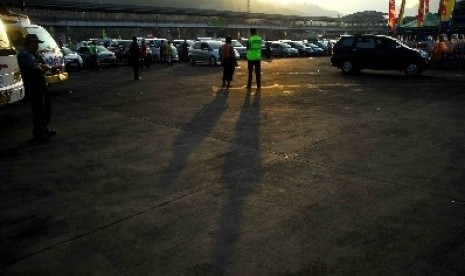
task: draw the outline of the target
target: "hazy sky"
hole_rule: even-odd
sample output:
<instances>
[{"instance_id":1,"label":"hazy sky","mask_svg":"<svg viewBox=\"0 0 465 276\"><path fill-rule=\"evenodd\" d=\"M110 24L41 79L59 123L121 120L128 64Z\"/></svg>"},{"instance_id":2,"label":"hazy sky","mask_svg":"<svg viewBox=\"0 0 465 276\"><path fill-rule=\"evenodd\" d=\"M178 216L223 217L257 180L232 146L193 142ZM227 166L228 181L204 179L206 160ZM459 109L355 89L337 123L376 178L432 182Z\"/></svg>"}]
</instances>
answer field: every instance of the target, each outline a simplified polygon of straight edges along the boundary
<instances>
[{"instance_id":1,"label":"hazy sky","mask_svg":"<svg viewBox=\"0 0 465 276\"><path fill-rule=\"evenodd\" d=\"M268 0L284 4L290 4L294 2L305 2L315 4L323 8L338 11L344 14L350 14L356 12L368 10L372 10L384 12L388 13L389 0ZM437 12L439 4L439 0L430 0L430 10L433 12ZM418 7L419 0L406 0L406 8ZM396 14L400 9L401 0L396 0Z\"/></svg>"}]
</instances>

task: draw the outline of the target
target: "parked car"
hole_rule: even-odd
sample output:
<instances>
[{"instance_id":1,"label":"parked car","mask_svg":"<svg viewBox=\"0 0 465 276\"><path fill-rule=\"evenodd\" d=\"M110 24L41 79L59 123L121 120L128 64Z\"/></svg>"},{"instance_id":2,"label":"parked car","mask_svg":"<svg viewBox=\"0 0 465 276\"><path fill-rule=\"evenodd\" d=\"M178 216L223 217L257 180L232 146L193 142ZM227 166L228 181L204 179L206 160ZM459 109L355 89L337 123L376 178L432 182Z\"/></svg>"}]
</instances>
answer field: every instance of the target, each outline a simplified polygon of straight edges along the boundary
<instances>
[{"instance_id":1,"label":"parked car","mask_svg":"<svg viewBox=\"0 0 465 276\"><path fill-rule=\"evenodd\" d=\"M307 45L300 41L290 41L285 43L289 44L292 48L294 48L298 50L298 55L303 56L311 56L313 52L313 48Z\"/></svg>"},{"instance_id":2,"label":"parked car","mask_svg":"<svg viewBox=\"0 0 465 276\"><path fill-rule=\"evenodd\" d=\"M110 51L114 52L119 63L120 62L126 62L130 44L131 44L132 40L124 40L120 39L122 40L116 40L112 41L112 43L109 49Z\"/></svg>"},{"instance_id":3,"label":"parked car","mask_svg":"<svg viewBox=\"0 0 465 276\"><path fill-rule=\"evenodd\" d=\"M152 51L153 62L160 62L160 47L161 43L167 42L169 41L165 38L149 38L144 40L146 41L146 42L150 47ZM179 61L179 56L177 48L172 44L174 43L169 43L170 46L172 50L172 54L171 59L173 61Z\"/></svg>"},{"instance_id":4,"label":"parked car","mask_svg":"<svg viewBox=\"0 0 465 276\"><path fill-rule=\"evenodd\" d=\"M269 41L264 41L266 42L262 42L261 49L261 53L262 57L267 58L265 59L270 59L272 57L272 53L271 42Z\"/></svg>"},{"instance_id":5,"label":"parked car","mask_svg":"<svg viewBox=\"0 0 465 276\"><path fill-rule=\"evenodd\" d=\"M62 47L62 50L64 57L65 64L67 71L74 69L77 70L81 70L83 67L83 60L80 55L70 49L66 47Z\"/></svg>"},{"instance_id":6,"label":"parked car","mask_svg":"<svg viewBox=\"0 0 465 276\"><path fill-rule=\"evenodd\" d=\"M312 50L312 56L322 56L327 55L327 51L325 50L321 47L314 43L305 43L306 46L311 48Z\"/></svg>"},{"instance_id":7,"label":"parked car","mask_svg":"<svg viewBox=\"0 0 465 276\"><path fill-rule=\"evenodd\" d=\"M382 35L348 35L342 37L333 48L333 55L331 58L332 65L339 68L346 74L356 72L364 69L387 70L398 70L403 71L407 75L417 75L429 67L430 63L430 57L426 52L419 50L410 48L398 40L388 36Z\"/></svg>"},{"instance_id":8,"label":"parked car","mask_svg":"<svg viewBox=\"0 0 465 276\"><path fill-rule=\"evenodd\" d=\"M181 48L181 47L185 40L183 39L175 39L171 42L173 42L173 46L177 48L178 53L180 53L182 49ZM190 47L193 45L194 41L192 40L186 40L186 42L189 48Z\"/></svg>"},{"instance_id":9,"label":"parked car","mask_svg":"<svg viewBox=\"0 0 465 276\"><path fill-rule=\"evenodd\" d=\"M173 40L173 46L176 47L179 59L180 60L184 62L188 61L188 50L194 43L194 41L192 40L177 39ZM184 45L184 40L186 43L185 47Z\"/></svg>"},{"instance_id":10,"label":"parked car","mask_svg":"<svg viewBox=\"0 0 465 276\"><path fill-rule=\"evenodd\" d=\"M220 47L225 44L221 41L217 40L207 40L203 41L196 41L193 46L189 48L188 59L191 64L194 65L197 63L207 63L211 66L217 66L220 62L220 55L219 51ZM236 59L240 59L240 56L236 49L235 50Z\"/></svg>"},{"instance_id":11,"label":"parked car","mask_svg":"<svg viewBox=\"0 0 465 276\"><path fill-rule=\"evenodd\" d=\"M271 45L272 55L275 56L289 57L292 56L298 56L298 50L293 48L288 44L283 42L277 41L272 41L270 47Z\"/></svg>"},{"instance_id":12,"label":"parked car","mask_svg":"<svg viewBox=\"0 0 465 276\"><path fill-rule=\"evenodd\" d=\"M111 66L116 67L117 65L117 59L115 53L114 53L102 46L97 46L97 62L99 67L107 67ZM85 68L91 67L91 60L89 46L82 46L78 48L76 52L82 57L84 66Z\"/></svg>"},{"instance_id":13,"label":"parked car","mask_svg":"<svg viewBox=\"0 0 465 276\"><path fill-rule=\"evenodd\" d=\"M246 57L247 48L240 42L237 40L232 40L231 43L232 46L236 49L239 54L239 57L245 59ZM224 43L225 41L223 38L222 42Z\"/></svg>"}]
</instances>

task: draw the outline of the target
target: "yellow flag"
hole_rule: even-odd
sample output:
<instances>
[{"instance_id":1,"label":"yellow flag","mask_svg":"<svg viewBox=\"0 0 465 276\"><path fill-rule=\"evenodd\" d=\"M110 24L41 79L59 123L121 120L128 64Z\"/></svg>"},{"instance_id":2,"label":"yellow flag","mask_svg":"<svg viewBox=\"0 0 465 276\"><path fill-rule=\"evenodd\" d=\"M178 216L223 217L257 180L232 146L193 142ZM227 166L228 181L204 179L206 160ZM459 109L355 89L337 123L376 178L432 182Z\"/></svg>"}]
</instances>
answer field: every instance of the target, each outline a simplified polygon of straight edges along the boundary
<instances>
[{"instance_id":1,"label":"yellow flag","mask_svg":"<svg viewBox=\"0 0 465 276\"><path fill-rule=\"evenodd\" d=\"M403 24L404 15L406 0L402 0L402 1L399 14L398 18L398 22L397 23L399 26Z\"/></svg>"},{"instance_id":2,"label":"yellow flag","mask_svg":"<svg viewBox=\"0 0 465 276\"><path fill-rule=\"evenodd\" d=\"M452 12L454 8L455 4L455 0L442 0L441 15L441 21L448 21L450 20L452 16Z\"/></svg>"}]
</instances>

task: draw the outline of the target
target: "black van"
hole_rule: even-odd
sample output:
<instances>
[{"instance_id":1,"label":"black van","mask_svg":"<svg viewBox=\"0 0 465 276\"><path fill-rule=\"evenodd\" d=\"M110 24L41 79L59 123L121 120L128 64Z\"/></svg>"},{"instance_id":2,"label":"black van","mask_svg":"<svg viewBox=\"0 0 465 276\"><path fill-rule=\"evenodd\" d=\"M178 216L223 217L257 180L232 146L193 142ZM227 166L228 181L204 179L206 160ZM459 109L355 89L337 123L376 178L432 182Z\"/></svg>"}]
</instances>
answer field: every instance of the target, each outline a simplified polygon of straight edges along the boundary
<instances>
[{"instance_id":1,"label":"black van","mask_svg":"<svg viewBox=\"0 0 465 276\"><path fill-rule=\"evenodd\" d=\"M430 57L426 52L410 48L399 41L389 36L381 35L347 35L340 38L333 48L333 55L331 58L332 65L341 69L344 74L357 72L363 69L386 70L395 70L404 71L406 75L415 75L419 74L430 66Z\"/></svg>"}]
</instances>

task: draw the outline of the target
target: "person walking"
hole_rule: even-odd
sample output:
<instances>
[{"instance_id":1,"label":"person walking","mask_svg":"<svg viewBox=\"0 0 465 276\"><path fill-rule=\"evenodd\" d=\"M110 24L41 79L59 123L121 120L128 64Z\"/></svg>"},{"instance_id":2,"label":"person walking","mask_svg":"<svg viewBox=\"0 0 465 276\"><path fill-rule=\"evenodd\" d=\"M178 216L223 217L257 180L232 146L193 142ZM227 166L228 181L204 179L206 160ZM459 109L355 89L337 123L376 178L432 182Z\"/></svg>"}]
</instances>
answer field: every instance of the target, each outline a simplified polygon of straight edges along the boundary
<instances>
[{"instance_id":1,"label":"person walking","mask_svg":"<svg viewBox=\"0 0 465 276\"><path fill-rule=\"evenodd\" d=\"M135 35L131 44L129 49L131 61L133 68L134 76L134 80L138 81L141 80L140 74L139 71L139 62L141 54L140 51L137 41L137 37Z\"/></svg>"},{"instance_id":2,"label":"person walking","mask_svg":"<svg viewBox=\"0 0 465 276\"><path fill-rule=\"evenodd\" d=\"M89 51L91 62L91 69L94 70L98 70L97 53L97 49L96 42L97 41L93 40L89 47Z\"/></svg>"},{"instance_id":3,"label":"person walking","mask_svg":"<svg viewBox=\"0 0 465 276\"><path fill-rule=\"evenodd\" d=\"M256 79L257 89L261 89L261 48L262 40L260 36L258 36L255 28L251 28L250 31L251 36L250 37L247 44L247 51L246 55L248 62L248 76L247 89L250 89L252 81L253 71L255 71L255 75Z\"/></svg>"},{"instance_id":4,"label":"person walking","mask_svg":"<svg viewBox=\"0 0 465 276\"><path fill-rule=\"evenodd\" d=\"M220 54L222 59L223 69L222 86L224 87L227 81L227 87L229 88L231 85L231 81L233 80L233 76L236 65L236 59L234 47L231 45L232 41L231 36L228 35L225 40L225 44L221 46L220 50Z\"/></svg>"},{"instance_id":5,"label":"person walking","mask_svg":"<svg viewBox=\"0 0 465 276\"><path fill-rule=\"evenodd\" d=\"M33 122L33 136L35 141L41 143L48 142L50 137L56 136L56 131L48 128L50 122L51 112L51 95L45 77L46 72L52 68L49 65L44 63L43 59L38 54L39 44L44 42L38 39L37 34L29 34L25 36L24 45L24 49L18 53L17 58L24 84L26 95L31 99Z\"/></svg>"}]
</instances>

